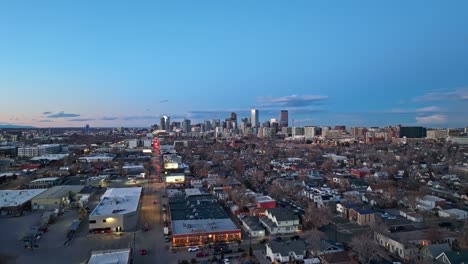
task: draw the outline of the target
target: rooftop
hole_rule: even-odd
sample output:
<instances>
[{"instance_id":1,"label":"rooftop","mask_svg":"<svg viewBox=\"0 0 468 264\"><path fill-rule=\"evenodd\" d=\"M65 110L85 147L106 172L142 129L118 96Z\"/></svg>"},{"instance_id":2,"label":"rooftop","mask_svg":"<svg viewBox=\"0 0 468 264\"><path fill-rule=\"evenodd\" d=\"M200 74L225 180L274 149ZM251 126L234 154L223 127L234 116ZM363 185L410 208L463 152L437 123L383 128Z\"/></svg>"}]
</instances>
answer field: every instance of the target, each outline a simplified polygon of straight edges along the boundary
<instances>
[{"instance_id":1,"label":"rooftop","mask_svg":"<svg viewBox=\"0 0 468 264\"><path fill-rule=\"evenodd\" d=\"M299 240L289 240L282 242L272 241L269 243L269 247L271 248L273 253L279 253L283 256L289 256L290 251L291 252L295 252L296 255L304 255L307 247L307 243L303 240L301 239L297 239Z\"/></svg>"},{"instance_id":2,"label":"rooftop","mask_svg":"<svg viewBox=\"0 0 468 264\"><path fill-rule=\"evenodd\" d=\"M67 195L71 192L74 193L79 193L84 187L85 186L75 185L61 185L59 186L55 186L46 190L46 191L35 197L35 199L44 199L55 198L59 198L63 197Z\"/></svg>"},{"instance_id":3,"label":"rooftop","mask_svg":"<svg viewBox=\"0 0 468 264\"><path fill-rule=\"evenodd\" d=\"M225 211L217 201L213 195L209 194L192 195L188 196L182 193L178 193L169 198L169 206L172 220L179 220L202 219L219 219L230 218Z\"/></svg>"},{"instance_id":4,"label":"rooftop","mask_svg":"<svg viewBox=\"0 0 468 264\"><path fill-rule=\"evenodd\" d=\"M22 204L30 200L40 194L46 191L48 189L30 189L26 190L0 190L0 208L3 207L17 206Z\"/></svg>"},{"instance_id":5,"label":"rooftop","mask_svg":"<svg viewBox=\"0 0 468 264\"><path fill-rule=\"evenodd\" d=\"M269 214L273 215L276 219L278 221L298 220L299 220L299 217L289 210L284 208L274 208L272 209L268 209Z\"/></svg>"},{"instance_id":6,"label":"rooftop","mask_svg":"<svg viewBox=\"0 0 468 264\"><path fill-rule=\"evenodd\" d=\"M206 219L184 220L172 220L172 226L174 235L188 234L197 233L209 233L216 232L235 231L239 229L230 218L225 218L223 219Z\"/></svg>"},{"instance_id":7,"label":"rooftop","mask_svg":"<svg viewBox=\"0 0 468 264\"><path fill-rule=\"evenodd\" d=\"M46 178L42 178L31 181L30 183L36 183L41 182L41 183L45 181L55 181L59 179L59 177L44 177Z\"/></svg>"},{"instance_id":8,"label":"rooftop","mask_svg":"<svg viewBox=\"0 0 468 264\"><path fill-rule=\"evenodd\" d=\"M116 250L94 251L93 251L90 259L87 264L125 264L129 263L131 249L116 249Z\"/></svg>"},{"instance_id":9,"label":"rooftop","mask_svg":"<svg viewBox=\"0 0 468 264\"><path fill-rule=\"evenodd\" d=\"M90 216L125 214L136 211L137 210L142 190L142 187L132 187L128 188L111 188L107 190L101 198L101 201L93 211Z\"/></svg>"}]
</instances>

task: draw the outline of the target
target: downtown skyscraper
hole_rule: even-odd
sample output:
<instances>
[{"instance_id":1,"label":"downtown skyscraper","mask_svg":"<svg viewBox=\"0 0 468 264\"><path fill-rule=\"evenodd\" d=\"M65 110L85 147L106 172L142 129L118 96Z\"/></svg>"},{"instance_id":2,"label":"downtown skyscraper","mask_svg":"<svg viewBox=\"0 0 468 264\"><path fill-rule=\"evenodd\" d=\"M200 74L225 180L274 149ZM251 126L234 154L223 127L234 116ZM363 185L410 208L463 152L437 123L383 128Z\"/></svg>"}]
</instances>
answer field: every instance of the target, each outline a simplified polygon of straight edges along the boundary
<instances>
[{"instance_id":1,"label":"downtown skyscraper","mask_svg":"<svg viewBox=\"0 0 468 264\"><path fill-rule=\"evenodd\" d=\"M281 110L280 113L280 118L279 123L280 127L288 127L288 110Z\"/></svg>"},{"instance_id":2,"label":"downtown skyscraper","mask_svg":"<svg viewBox=\"0 0 468 264\"><path fill-rule=\"evenodd\" d=\"M259 110L257 109L252 109L251 112L251 126L254 127L259 127Z\"/></svg>"}]
</instances>

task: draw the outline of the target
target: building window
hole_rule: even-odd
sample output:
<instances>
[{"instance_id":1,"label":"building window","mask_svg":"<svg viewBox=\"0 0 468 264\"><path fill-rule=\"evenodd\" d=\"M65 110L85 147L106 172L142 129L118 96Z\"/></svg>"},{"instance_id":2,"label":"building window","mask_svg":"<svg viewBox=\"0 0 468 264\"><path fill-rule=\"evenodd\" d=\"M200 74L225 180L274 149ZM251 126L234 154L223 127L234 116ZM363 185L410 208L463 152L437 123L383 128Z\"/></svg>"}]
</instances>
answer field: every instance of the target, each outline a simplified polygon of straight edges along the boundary
<instances>
[{"instance_id":1,"label":"building window","mask_svg":"<svg viewBox=\"0 0 468 264\"><path fill-rule=\"evenodd\" d=\"M106 219L103 219L103 223L106 223Z\"/></svg>"},{"instance_id":2,"label":"building window","mask_svg":"<svg viewBox=\"0 0 468 264\"><path fill-rule=\"evenodd\" d=\"M89 223L93 223L92 224L96 223L96 220L90 220Z\"/></svg>"}]
</instances>

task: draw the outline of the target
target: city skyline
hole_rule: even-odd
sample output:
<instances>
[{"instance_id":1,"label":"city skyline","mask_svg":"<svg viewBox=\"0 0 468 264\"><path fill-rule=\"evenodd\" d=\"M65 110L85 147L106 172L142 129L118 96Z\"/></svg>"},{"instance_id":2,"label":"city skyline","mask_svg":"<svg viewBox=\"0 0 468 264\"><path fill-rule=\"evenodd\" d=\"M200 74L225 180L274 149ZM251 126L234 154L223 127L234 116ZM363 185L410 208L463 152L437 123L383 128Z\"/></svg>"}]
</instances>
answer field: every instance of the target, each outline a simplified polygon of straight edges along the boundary
<instances>
[{"instance_id":1,"label":"city skyline","mask_svg":"<svg viewBox=\"0 0 468 264\"><path fill-rule=\"evenodd\" d=\"M290 123L298 126L313 125L382 126L400 124L433 127L465 127L468 123L466 112L468 105L468 54L466 32L468 21L464 11L468 6L465 1L453 1L450 5L433 1L378 3L368 0L357 4L343 3L338 7L332 3L300 1L288 5L281 1L228 3L212 1L185 4L144 2L139 5L99 2L62 3L57 1L27 3L12 2L0 4L0 32L4 40L0 44L0 93L3 99L0 105L0 125L18 125L40 127L125 127L146 127L160 123L160 116L167 115L180 122L185 118L192 120L192 124L215 118L223 120L235 111L239 119L250 116L250 109L259 109L259 123L274 118L279 119L280 110L288 110Z\"/></svg>"}]
</instances>

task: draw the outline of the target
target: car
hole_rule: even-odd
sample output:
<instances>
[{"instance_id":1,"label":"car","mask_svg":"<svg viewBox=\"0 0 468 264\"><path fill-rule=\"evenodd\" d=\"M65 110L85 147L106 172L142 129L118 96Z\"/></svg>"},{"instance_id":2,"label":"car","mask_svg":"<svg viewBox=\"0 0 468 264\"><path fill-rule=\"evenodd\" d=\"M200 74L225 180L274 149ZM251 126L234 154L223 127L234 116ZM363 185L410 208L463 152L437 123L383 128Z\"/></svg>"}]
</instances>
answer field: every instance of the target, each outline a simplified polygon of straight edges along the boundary
<instances>
[{"instance_id":1,"label":"car","mask_svg":"<svg viewBox=\"0 0 468 264\"><path fill-rule=\"evenodd\" d=\"M140 251L140 255L147 255L148 252L146 251L148 250L142 249Z\"/></svg>"},{"instance_id":2,"label":"car","mask_svg":"<svg viewBox=\"0 0 468 264\"><path fill-rule=\"evenodd\" d=\"M230 264L230 263L229 259L223 259L223 263L226 264Z\"/></svg>"},{"instance_id":3,"label":"car","mask_svg":"<svg viewBox=\"0 0 468 264\"><path fill-rule=\"evenodd\" d=\"M166 236L165 238L165 242L170 242L171 241L169 237Z\"/></svg>"},{"instance_id":4,"label":"car","mask_svg":"<svg viewBox=\"0 0 468 264\"><path fill-rule=\"evenodd\" d=\"M209 256L209 254L207 251L206 253L202 251L201 251L197 253L196 252L196 257L204 257Z\"/></svg>"},{"instance_id":5,"label":"car","mask_svg":"<svg viewBox=\"0 0 468 264\"><path fill-rule=\"evenodd\" d=\"M188 248L188 252L195 252L200 250L198 246L194 246L196 247L192 247Z\"/></svg>"},{"instance_id":6,"label":"car","mask_svg":"<svg viewBox=\"0 0 468 264\"><path fill-rule=\"evenodd\" d=\"M164 207L168 206L166 204L162 204L162 207L166 208Z\"/></svg>"},{"instance_id":7,"label":"car","mask_svg":"<svg viewBox=\"0 0 468 264\"><path fill-rule=\"evenodd\" d=\"M395 220L396 218L396 216L388 216L387 219L390 220Z\"/></svg>"},{"instance_id":8,"label":"car","mask_svg":"<svg viewBox=\"0 0 468 264\"><path fill-rule=\"evenodd\" d=\"M390 216L390 214L386 213L385 213L381 214L382 219L383 218L386 218Z\"/></svg>"},{"instance_id":9,"label":"car","mask_svg":"<svg viewBox=\"0 0 468 264\"><path fill-rule=\"evenodd\" d=\"M153 199L153 204L158 204L158 201L154 200Z\"/></svg>"}]
</instances>

